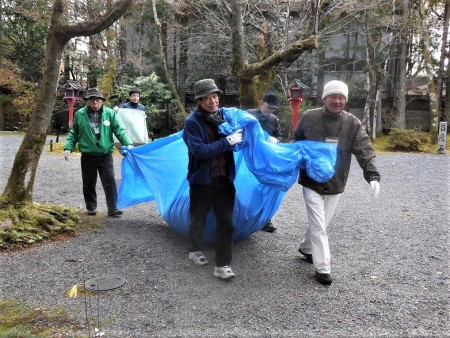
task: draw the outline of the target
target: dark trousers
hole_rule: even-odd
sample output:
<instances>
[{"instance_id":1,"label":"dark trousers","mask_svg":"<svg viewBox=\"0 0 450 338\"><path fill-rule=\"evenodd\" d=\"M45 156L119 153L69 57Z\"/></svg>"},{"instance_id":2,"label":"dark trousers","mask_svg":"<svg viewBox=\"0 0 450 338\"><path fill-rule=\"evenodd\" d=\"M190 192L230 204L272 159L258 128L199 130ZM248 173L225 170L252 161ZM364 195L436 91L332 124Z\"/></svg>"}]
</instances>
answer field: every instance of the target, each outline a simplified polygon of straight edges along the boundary
<instances>
[{"instance_id":1,"label":"dark trousers","mask_svg":"<svg viewBox=\"0 0 450 338\"><path fill-rule=\"evenodd\" d=\"M216 219L215 255L216 265L219 267L231 264L232 258L232 244L234 227L232 219L235 197L235 188L232 180L226 177L213 178L211 186L199 185L190 185L190 214L189 237L191 245L190 251L200 251L202 247L203 231L207 215L212 206Z\"/></svg>"},{"instance_id":2,"label":"dark trousers","mask_svg":"<svg viewBox=\"0 0 450 338\"><path fill-rule=\"evenodd\" d=\"M97 196L96 192L97 172L99 176L105 193L108 211L114 211L117 207L117 188L114 173L113 156L109 152L108 154L97 156L82 154L81 159L81 167L83 186L83 193L86 206L87 209L92 210L97 208Z\"/></svg>"}]
</instances>

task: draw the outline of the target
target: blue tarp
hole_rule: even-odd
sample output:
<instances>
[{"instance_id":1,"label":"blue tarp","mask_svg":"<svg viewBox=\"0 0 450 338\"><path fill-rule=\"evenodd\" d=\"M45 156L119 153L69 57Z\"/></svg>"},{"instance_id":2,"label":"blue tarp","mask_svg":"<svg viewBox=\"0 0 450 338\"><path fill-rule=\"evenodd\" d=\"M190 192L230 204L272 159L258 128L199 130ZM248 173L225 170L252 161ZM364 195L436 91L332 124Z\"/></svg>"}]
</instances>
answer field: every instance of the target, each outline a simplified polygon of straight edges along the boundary
<instances>
[{"instance_id":1,"label":"blue tarp","mask_svg":"<svg viewBox=\"0 0 450 338\"><path fill-rule=\"evenodd\" d=\"M333 176L336 157L336 145L310 141L273 144L267 141L267 137L254 117L246 112L235 108L221 108L228 128L222 128L229 132L242 128L244 133L244 140L239 150L235 151L236 173L236 199L233 217L235 226L234 241L238 241L261 229L272 217L278 209L287 190L295 183L300 167L305 168L309 176L319 182L324 182ZM189 186L187 180L188 153L181 131L169 136L129 150L122 162L122 180L119 188L118 207L122 208L154 200L162 217L172 229L187 236L189 220ZM205 228L204 236L205 242L214 242L215 220L212 211L208 217Z\"/></svg>"}]
</instances>

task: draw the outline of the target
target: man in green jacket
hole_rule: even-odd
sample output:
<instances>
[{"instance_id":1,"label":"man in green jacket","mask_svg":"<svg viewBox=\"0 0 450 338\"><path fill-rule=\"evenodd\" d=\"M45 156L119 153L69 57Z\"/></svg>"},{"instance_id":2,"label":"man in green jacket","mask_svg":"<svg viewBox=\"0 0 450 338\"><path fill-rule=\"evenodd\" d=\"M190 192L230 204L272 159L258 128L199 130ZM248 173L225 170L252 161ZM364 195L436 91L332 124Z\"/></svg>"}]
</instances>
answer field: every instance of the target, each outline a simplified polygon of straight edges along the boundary
<instances>
[{"instance_id":1,"label":"man in green jacket","mask_svg":"<svg viewBox=\"0 0 450 338\"><path fill-rule=\"evenodd\" d=\"M123 211L117 209L117 188L114 173L113 157L114 145L113 133L123 146L124 144L129 149L133 148L132 141L127 135L114 110L103 105L105 99L99 88L91 88L87 90L86 97L88 105L78 110L75 114L73 124L64 147L64 159L68 160L70 153L74 150L77 143L81 154L81 169L83 185L83 193L88 215L96 215L97 211L97 196L96 192L97 172L99 176L105 193L108 211L108 216L117 217L122 215Z\"/></svg>"}]
</instances>

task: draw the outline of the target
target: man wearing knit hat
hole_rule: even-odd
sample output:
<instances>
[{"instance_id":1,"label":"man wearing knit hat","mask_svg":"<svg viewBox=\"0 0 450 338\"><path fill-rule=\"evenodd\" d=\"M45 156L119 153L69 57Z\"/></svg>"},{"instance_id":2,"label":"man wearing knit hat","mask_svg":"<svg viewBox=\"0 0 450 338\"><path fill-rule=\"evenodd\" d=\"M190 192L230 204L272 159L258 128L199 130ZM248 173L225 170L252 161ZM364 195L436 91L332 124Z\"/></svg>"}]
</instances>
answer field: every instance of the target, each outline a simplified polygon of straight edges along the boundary
<instances>
[{"instance_id":1,"label":"man wearing knit hat","mask_svg":"<svg viewBox=\"0 0 450 338\"><path fill-rule=\"evenodd\" d=\"M343 111L348 99L348 87L343 81L333 80L324 85L322 99L324 104L322 108L306 110L294 130L294 137L295 141L308 140L333 143L337 145L337 156L334 176L329 180L323 183L319 183L308 177L305 170L300 170L298 182L303 186L303 192L308 218L308 226L304 237L300 244L299 251L307 262L314 264L316 280L322 284L327 285L332 283L331 270L331 259L327 231L328 226L337 206L340 194L344 191L349 173L352 155L354 155L363 171L364 178L371 186L375 199L378 195L380 190L380 175L375 165L375 153L368 135L362 126L361 121L349 112Z\"/></svg>"},{"instance_id":2,"label":"man wearing knit hat","mask_svg":"<svg viewBox=\"0 0 450 338\"><path fill-rule=\"evenodd\" d=\"M233 181L235 177L235 165L233 151L236 145L243 141L242 130L238 130L228 136L219 134L218 126L224 122L222 112L219 108L219 96L222 92L212 79L203 79L194 84L194 100L198 103L184 123L183 139L187 146L189 159L187 179L189 183L190 213L190 218L188 235L190 240L189 259L198 265L206 265L208 261L202 251L203 230L208 213L212 209L216 218L215 255L215 263L214 276L223 279L228 279L236 276L229 266L232 260L232 243L234 228L232 217L235 199L235 187Z\"/></svg>"}]
</instances>

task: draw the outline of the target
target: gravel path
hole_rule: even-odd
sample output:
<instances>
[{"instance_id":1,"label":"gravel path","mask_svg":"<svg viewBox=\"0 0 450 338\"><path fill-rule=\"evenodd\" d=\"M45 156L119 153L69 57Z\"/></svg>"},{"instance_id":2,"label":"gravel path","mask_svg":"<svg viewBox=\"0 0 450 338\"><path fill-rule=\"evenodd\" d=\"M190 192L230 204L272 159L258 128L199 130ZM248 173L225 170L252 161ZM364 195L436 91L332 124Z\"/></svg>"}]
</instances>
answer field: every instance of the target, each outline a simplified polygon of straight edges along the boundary
<instances>
[{"instance_id":1,"label":"gravel path","mask_svg":"<svg viewBox=\"0 0 450 338\"><path fill-rule=\"evenodd\" d=\"M225 282L213 277L213 262L204 267L194 266L187 258L187 241L169 229L160 216L154 203L147 203L125 209L122 219L106 219L101 229L85 231L63 242L48 243L19 252L10 253L0 252L0 298L17 299L31 305L53 309L64 307L80 321L84 320L84 298L69 299L64 295L70 286L96 276L117 275L124 277L128 282L123 288L99 294L91 304L99 311L106 337L440 337L450 337L449 312L449 265L448 238L450 207L449 197L450 157L445 154L379 154L377 163L382 176L380 199L374 200L358 166L354 161L346 192L342 196L329 232L334 282L329 288L316 283L312 266L299 258L297 247L306 226L306 215L300 188L297 184L291 188L273 220L279 230L274 234L258 232L235 245L232 267L236 274L235 280ZM79 157L73 155L68 163L60 157L46 151L41 157L34 192L35 202L83 207L79 161ZM21 137L17 134L1 134L0 139L0 189L4 189ZM101 211L107 212L102 190L98 191ZM117 178L120 179L120 155L115 160ZM209 247L205 253L212 260L214 251Z\"/></svg>"}]
</instances>

